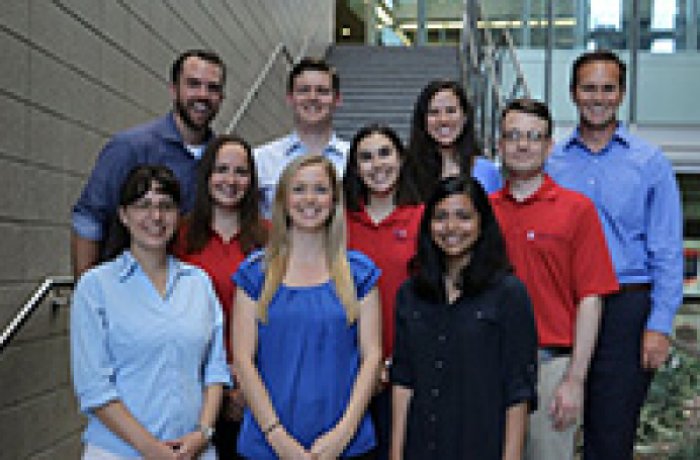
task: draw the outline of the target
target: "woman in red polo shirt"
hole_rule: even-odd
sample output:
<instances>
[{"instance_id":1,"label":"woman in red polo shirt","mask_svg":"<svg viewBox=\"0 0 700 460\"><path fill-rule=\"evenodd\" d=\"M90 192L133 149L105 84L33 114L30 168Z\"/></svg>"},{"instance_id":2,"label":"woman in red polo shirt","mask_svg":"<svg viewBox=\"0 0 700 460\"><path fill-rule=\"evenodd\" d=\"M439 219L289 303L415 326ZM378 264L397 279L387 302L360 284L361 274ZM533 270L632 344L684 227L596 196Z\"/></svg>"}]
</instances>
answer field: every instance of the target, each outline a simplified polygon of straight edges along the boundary
<instances>
[{"instance_id":1,"label":"woman in red polo shirt","mask_svg":"<svg viewBox=\"0 0 700 460\"><path fill-rule=\"evenodd\" d=\"M261 218L259 212L257 185L254 162L250 146L242 139L229 135L222 135L211 141L200 160L197 181L197 194L194 209L181 226L176 253L181 259L204 269L211 278L223 308L227 357L228 363L232 363L229 326L235 287L231 277L245 257L253 250L265 245L267 237L267 226ZM244 402L240 389L234 388L226 392L213 437L220 460L239 458L236 453L236 443Z\"/></svg>"},{"instance_id":2,"label":"woman in red polo shirt","mask_svg":"<svg viewBox=\"0 0 700 460\"><path fill-rule=\"evenodd\" d=\"M348 246L369 256L383 272L378 282L382 311L383 354L387 368L391 361L394 336L394 309L396 293L399 287L408 277L408 263L415 253L417 235L423 207L418 198L418 194L404 167L406 159L405 149L398 135L389 127L373 124L359 130L352 140L344 184L348 226ZM374 419L378 442L377 455L378 460L388 458L391 413L390 390L387 386L388 374L385 369L382 373L382 388L374 398L370 409Z\"/></svg>"}]
</instances>

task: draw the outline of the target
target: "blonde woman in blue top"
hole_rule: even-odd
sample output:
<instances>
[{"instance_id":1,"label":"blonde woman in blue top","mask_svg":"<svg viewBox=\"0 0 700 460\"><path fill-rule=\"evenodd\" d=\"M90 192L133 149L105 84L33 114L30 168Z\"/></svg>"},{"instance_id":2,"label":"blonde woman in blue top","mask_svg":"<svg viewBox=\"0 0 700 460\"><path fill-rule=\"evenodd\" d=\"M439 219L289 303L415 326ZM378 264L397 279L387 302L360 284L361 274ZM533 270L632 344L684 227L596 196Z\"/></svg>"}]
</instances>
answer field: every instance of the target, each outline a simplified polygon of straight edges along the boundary
<instances>
[{"instance_id":1,"label":"blonde woman in blue top","mask_svg":"<svg viewBox=\"0 0 700 460\"><path fill-rule=\"evenodd\" d=\"M365 411L377 381L381 354L380 312L376 284L380 272L367 257L357 252L346 251L345 225L341 185L329 160L317 155L306 155L293 161L283 172L274 200L270 241L264 252L253 253L242 265L233 277L238 286L233 315L233 334L234 364L247 404L238 445L239 452L247 458L262 459L269 458L334 459L340 457L366 457L374 447L375 442L371 419Z\"/></svg>"},{"instance_id":2,"label":"blonde woman in blue top","mask_svg":"<svg viewBox=\"0 0 700 460\"><path fill-rule=\"evenodd\" d=\"M176 259L169 254L177 224L180 193L177 181L169 169L162 166L139 166L130 173L122 187L115 236L108 251L112 259L84 273L76 286L71 312L71 359L73 380L80 407L89 418L84 435L84 460L159 459L216 459L209 440L221 400L222 386L230 381L223 345L223 322L221 308L209 279L203 271Z\"/></svg>"}]
</instances>

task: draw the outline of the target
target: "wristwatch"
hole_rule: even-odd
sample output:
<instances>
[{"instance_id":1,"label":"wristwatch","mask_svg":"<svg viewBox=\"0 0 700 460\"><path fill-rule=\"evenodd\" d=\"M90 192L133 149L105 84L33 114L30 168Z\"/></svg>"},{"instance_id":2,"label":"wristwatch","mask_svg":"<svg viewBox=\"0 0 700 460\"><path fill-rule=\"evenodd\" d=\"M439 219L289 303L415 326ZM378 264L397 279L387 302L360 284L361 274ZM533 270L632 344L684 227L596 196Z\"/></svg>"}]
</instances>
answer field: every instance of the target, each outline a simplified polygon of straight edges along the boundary
<instances>
[{"instance_id":1,"label":"wristwatch","mask_svg":"<svg viewBox=\"0 0 700 460\"><path fill-rule=\"evenodd\" d=\"M203 435L207 442L211 441L215 431L216 430L212 427L200 424L196 424L195 429L198 431Z\"/></svg>"}]
</instances>

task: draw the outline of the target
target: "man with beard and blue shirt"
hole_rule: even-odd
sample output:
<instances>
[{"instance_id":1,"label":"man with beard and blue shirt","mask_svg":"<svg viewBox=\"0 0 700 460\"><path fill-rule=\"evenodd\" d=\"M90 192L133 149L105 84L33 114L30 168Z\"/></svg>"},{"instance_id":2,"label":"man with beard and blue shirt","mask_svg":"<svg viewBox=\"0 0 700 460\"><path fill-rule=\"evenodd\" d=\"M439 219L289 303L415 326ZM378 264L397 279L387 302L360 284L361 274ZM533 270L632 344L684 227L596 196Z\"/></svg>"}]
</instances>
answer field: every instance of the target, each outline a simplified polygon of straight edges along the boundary
<instances>
[{"instance_id":1,"label":"man with beard and blue shirt","mask_svg":"<svg viewBox=\"0 0 700 460\"><path fill-rule=\"evenodd\" d=\"M665 362L669 354L670 336L675 314L682 301L683 269L682 244L682 218L678 186L670 163L660 149L631 134L616 117L625 93L626 67L616 54L603 50L584 53L573 63L570 92L579 114L579 127L566 139L557 145L548 160L547 171L559 185L581 192L593 201L601 221L621 291L605 298L597 345L586 380L584 404L584 460L631 460L639 415L653 372Z\"/></svg>"},{"instance_id":2,"label":"man with beard and blue shirt","mask_svg":"<svg viewBox=\"0 0 700 460\"><path fill-rule=\"evenodd\" d=\"M76 279L86 270L98 263L102 258L102 251L109 236L109 228L116 217L119 193L123 180L134 167L141 164L164 165L173 170L181 185L183 196L183 211L189 210L194 203L196 166L208 141L212 136L210 124L218 112L224 96L225 66L220 57L213 52L204 50L189 50L178 56L171 68L170 87L173 109L165 116L116 134L101 151L86 185L72 212L71 251L73 270Z\"/></svg>"}]
</instances>

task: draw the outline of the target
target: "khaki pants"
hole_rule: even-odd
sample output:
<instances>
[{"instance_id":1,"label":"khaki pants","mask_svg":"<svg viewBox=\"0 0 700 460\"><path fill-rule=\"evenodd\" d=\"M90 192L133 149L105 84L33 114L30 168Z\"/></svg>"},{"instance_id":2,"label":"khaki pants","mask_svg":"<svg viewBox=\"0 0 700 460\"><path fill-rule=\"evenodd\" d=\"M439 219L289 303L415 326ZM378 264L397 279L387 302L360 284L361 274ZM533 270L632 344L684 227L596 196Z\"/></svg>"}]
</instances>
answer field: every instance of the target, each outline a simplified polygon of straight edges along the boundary
<instances>
[{"instance_id":1,"label":"khaki pants","mask_svg":"<svg viewBox=\"0 0 700 460\"><path fill-rule=\"evenodd\" d=\"M526 447L525 460L572 460L574 455L574 436L580 424L580 420L565 431L555 431L549 412L555 390L567 369L570 360L570 356L562 356L539 362L538 377L538 410L530 415L528 431L526 439Z\"/></svg>"}]
</instances>

